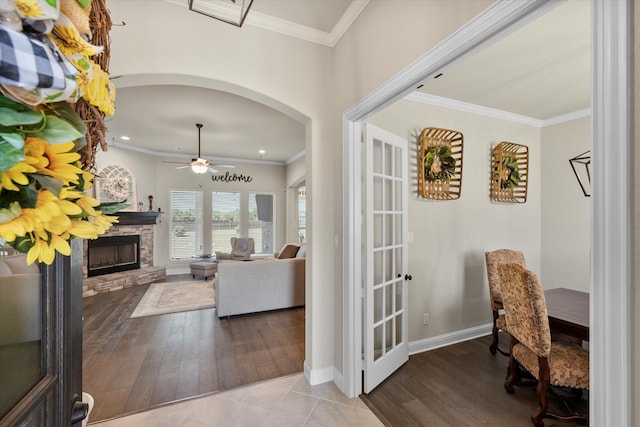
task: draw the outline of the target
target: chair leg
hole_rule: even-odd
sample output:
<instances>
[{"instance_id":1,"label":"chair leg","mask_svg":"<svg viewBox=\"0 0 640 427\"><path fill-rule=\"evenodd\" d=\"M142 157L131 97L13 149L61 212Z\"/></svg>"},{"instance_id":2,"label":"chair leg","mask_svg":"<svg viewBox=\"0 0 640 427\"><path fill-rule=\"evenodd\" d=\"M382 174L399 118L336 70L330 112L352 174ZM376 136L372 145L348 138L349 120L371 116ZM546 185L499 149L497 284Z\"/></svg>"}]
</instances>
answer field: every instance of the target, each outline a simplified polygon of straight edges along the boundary
<instances>
[{"instance_id":1,"label":"chair leg","mask_svg":"<svg viewBox=\"0 0 640 427\"><path fill-rule=\"evenodd\" d=\"M494 311L493 325L492 332L492 342L489 349L490 349L490 353L494 355L496 354L499 342L499 337L498 335L499 331L496 325L496 319L495 314L496 312Z\"/></svg>"},{"instance_id":2,"label":"chair leg","mask_svg":"<svg viewBox=\"0 0 640 427\"><path fill-rule=\"evenodd\" d=\"M499 329L496 324L496 321L499 316L498 311L494 310L493 313L493 318L492 339L492 343L489 349L491 354L494 355L498 352L503 355L508 357L509 353L504 351L500 349L499 344Z\"/></svg>"},{"instance_id":3,"label":"chair leg","mask_svg":"<svg viewBox=\"0 0 640 427\"><path fill-rule=\"evenodd\" d=\"M537 427L544 427L544 423L542 419L546 416L548 407L548 394L550 383L550 373L547 359L543 357L538 357L539 369L538 382L537 389L536 389L539 402L539 407L534 412L531 417L533 424Z\"/></svg>"},{"instance_id":4,"label":"chair leg","mask_svg":"<svg viewBox=\"0 0 640 427\"><path fill-rule=\"evenodd\" d=\"M510 352L509 359L508 374L505 382L504 387L507 393L513 394L515 392L514 385L520 383L520 371L519 364L513 355L513 346L518 343L517 339L512 336L511 339Z\"/></svg>"}]
</instances>

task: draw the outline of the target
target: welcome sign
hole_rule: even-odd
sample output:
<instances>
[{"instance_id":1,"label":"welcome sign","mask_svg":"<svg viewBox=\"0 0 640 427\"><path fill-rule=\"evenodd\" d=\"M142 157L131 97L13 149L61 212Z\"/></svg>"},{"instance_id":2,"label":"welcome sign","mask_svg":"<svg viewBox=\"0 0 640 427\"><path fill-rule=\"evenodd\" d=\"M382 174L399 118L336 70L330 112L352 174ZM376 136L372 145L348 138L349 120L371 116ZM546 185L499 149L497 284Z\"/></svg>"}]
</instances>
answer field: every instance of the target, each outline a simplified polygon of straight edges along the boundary
<instances>
[{"instance_id":1,"label":"welcome sign","mask_svg":"<svg viewBox=\"0 0 640 427\"><path fill-rule=\"evenodd\" d=\"M225 174L212 175L211 178L213 182L227 182L225 183L234 182L243 182L248 183L252 182L253 178L252 176L241 174L231 173L227 171Z\"/></svg>"}]
</instances>

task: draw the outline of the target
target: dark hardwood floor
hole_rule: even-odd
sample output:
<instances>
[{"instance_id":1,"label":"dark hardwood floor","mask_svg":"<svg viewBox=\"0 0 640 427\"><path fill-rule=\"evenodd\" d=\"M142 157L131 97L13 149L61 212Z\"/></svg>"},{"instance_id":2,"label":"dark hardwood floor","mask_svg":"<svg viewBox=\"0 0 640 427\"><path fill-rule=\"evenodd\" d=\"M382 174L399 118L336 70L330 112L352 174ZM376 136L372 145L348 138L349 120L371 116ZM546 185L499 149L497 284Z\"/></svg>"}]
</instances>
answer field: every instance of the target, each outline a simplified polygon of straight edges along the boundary
<instances>
[{"instance_id":1,"label":"dark hardwood floor","mask_svg":"<svg viewBox=\"0 0 640 427\"><path fill-rule=\"evenodd\" d=\"M369 394L361 397L386 426L403 427L423 426L438 427L484 426L491 427L531 427L530 415L537 406L535 387L516 387L515 394L507 394L503 387L509 358L500 355L492 356L488 350L491 340L488 336L410 356L409 361ZM580 399L574 398L571 394L561 391L580 412L588 413L588 392ZM572 426L577 424L564 424L545 419L545 427ZM560 403L551 397L549 406L558 409ZM501 343L508 343L508 336L501 336Z\"/></svg>"},{"instance_id":2,"label":"dark hardwood floor","mask_svg":"<svg viewBox=\"0 0 640 427\"><path fill-rule=\"evenodd\" d=\"M234 317L221 320L209 309L130 319L131 314L149 286L144 285L84 298L83 349L83 372L84 390L94 397L95 405L91 415L92 422L107 419L173 401L296 373L303 371L305 312L303 308ZM174 279L189 280L191 275Z\"/></svg>"}]
</instances>

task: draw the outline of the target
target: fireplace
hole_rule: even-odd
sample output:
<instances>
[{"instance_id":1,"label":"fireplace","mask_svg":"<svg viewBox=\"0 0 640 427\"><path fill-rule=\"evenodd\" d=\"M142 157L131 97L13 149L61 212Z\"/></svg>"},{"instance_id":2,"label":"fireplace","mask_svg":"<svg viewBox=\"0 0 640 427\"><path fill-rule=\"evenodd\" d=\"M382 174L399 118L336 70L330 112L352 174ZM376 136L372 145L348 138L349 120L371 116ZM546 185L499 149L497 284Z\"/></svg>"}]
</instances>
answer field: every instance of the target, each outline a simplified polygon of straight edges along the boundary
<instances>
[{"instance_id":1,"label":"fireplace","mask_svg":"<svg viewBox=\"0 0 640 427\"><path fill-rule=\"evenodd\" d=\"M87 248L87 276L90 277L140 268L140 235L124 235L120 236L102 237L95 240L89 240Z\"/></svg>"}]
</instances>

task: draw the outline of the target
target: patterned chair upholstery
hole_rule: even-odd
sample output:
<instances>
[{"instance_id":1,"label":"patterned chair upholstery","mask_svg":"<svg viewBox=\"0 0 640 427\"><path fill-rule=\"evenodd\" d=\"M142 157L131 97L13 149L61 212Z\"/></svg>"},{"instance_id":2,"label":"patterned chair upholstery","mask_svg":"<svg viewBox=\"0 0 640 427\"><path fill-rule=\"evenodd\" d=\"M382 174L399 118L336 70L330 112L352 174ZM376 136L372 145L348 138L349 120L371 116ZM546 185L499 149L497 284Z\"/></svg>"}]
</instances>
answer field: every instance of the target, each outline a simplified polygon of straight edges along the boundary
<instances>
[{"instance_id":1,"label":"patterned chair upholstery","mask_svg":"<svg viewBox=\"0 0 640 427\"><path fill-rule=\"evenodd\" d=\"M490 346L490 352L495 355L497 351L504 355L508 356L509 354L499 348L499 331L502 330L508 332L504 315L502 312L503 308L501 291L500 290L500 279L497 268L499 263L515 262L525 266L525 258L523 252L507 249L499 249L494 251L485 253L486 265L489 289L490 303L493 315L492 343Z\"/></svg>"},{"instance_id":2,"label":"patterned chair upholstery","mask_svg":"<svg viewBox=\"0 0 640 427\"><path fill-rule=\"evenodd\" d=\"M254 251L254 238L241 238L231 237L230 241L232 249L230 253L220 252L216 251L216 261L225 260L249 260L251 255Z\"/></svg>"},{"instance_id":3,"label":"patterned chair upholstery","mask_svg":"<svg viewBox=\"0 0 640 427\"><path fill-rule=\"evenodd\" d=\"M517 262L497 265L501 281L501 289L507 327L512 337L510 350L509 373L504 386L508 393L514 393L514 385L520 382L520 372L519 365L523 367L538 380L537 391L539 405L530 418L536 427L544 427L543 418L550 418L558 421L567 422L587 423L586 417L573 411L569 416L548 412L548 395L551 386L567 387L580 390L589 388L589 353L578 344L552 341L550 331L544 292L538 277L531 271ZM564 402L565 406L569 408L568 403Z\"/></svg>"}]
</instances>

